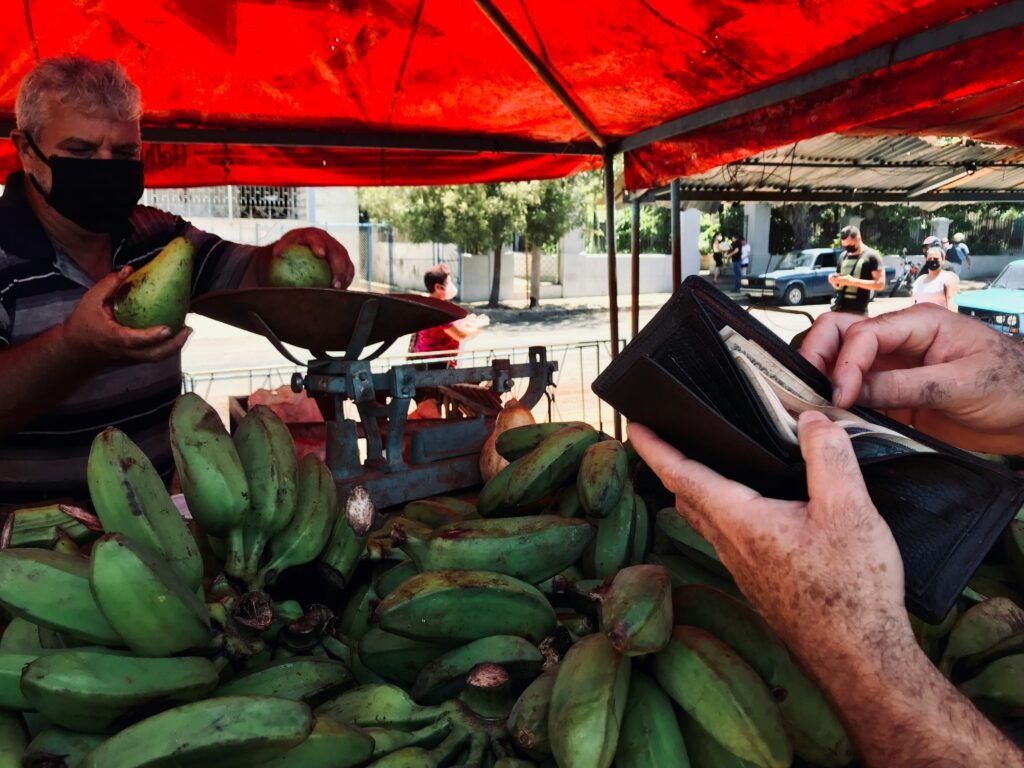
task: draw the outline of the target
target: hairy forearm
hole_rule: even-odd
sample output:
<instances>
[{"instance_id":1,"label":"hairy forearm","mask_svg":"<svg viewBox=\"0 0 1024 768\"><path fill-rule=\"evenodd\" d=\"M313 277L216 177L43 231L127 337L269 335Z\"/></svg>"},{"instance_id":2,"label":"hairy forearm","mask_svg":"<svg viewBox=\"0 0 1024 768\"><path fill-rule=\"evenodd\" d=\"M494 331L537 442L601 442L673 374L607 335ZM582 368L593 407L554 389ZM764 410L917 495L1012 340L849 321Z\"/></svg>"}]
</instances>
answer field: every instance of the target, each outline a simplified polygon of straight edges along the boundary
<instances>
[{"instance_id":1,"label":"hairy forearm","mask_svg":"<svg viewBox=\"0 0 1024 768\"><path fill-rule=\"evenodd\" d=\"M0 434L14 432L73 392L89 377L90 369L72 351L66 343L63 326L58 325L27 342L11 348L0 350L0 369L6 374L0 377Z\"/></svg>"},{"instance_id":2,"label":"hairy forearm","mask_svg":"<svg viewBox=\"0 0 1024 768\"><path fill-rule=\"evenodd\" d=\"M894 618L859 640L846 633L831 631L830 637L802 643L803 648L796 653L818 680L846 724L866 765L882 768L945 768L998 765L1004 768L1024 768L1024 755L950 684L919 649L905 621Z\"/></svg>"}]
</instances>

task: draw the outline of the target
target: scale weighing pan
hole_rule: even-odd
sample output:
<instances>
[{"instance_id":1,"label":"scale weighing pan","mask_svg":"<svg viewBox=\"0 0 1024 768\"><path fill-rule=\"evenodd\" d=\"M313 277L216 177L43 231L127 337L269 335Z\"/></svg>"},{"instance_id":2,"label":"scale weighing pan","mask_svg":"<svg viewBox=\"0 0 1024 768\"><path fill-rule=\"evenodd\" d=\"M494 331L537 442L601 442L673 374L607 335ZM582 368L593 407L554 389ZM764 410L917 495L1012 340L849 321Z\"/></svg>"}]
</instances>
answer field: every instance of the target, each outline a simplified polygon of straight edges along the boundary
<instances>
[{"instance_id":1,"label":"scale weighing pan","mask_svg":"<svg viewBox=\"0 0 1024 768\"><path fill-rule=\"evenodd\" d=\"M366 346L381 342L385 344L372 355L377 355L400 337L463 318L468 312L453 303L423 296L378 294L323 288L252 288L215 291L193 299L190 311L265 337L283 352L282 343L310 350L316 358L326 357L328 351L345 352L348 359L358 357Z\"/></svg>"}]
</instances>

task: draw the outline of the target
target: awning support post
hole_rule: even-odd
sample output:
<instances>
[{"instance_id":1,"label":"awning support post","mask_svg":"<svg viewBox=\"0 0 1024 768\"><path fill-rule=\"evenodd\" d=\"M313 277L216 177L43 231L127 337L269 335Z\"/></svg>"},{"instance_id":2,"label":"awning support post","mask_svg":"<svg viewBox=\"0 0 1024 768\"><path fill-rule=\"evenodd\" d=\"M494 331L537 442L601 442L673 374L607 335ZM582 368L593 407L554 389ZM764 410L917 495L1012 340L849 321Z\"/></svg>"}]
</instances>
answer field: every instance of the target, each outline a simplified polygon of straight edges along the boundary
<instances>
[{"instance_id":1,"label":"awning support post","mask_svg":"<svg viewBox=\"0 0 1024 768\"><path fill-rule=\"evenodd\" d=\"M681 249L680 204L680 183L678 178L672 180L670 187L671 243L671 253L672 287L674 292L681 285Z\"/></svg>"},{"instance_id":2,"label":"awning support post","mask_svg":"<svg viewBox=\"0 0 1024 768\"><path fill-rule=\"evenodd\" d=\"M610 152L604 152L604 186L606 210L606 240L608 260L608 290L611 357L615 359L619 352L619 338L617 292L617 262L614 213L615 203L614 180L614 155ZM614 412L614 437L620 441L622 436L621 419L619 412Z\"/></svg>"},{"instance_id":3,"label":"awning support post","mask_svg":"<svg viewBox=\"0 0 1024 768\"><path fill-rule=\"evenodd\" d=\"M633 196L631 204L632 212L631 247L631 338L635 338L639 330L639 288L640 240L639 236L640 222L640 202L638 196Z\"/></svg>"}]
</instances>

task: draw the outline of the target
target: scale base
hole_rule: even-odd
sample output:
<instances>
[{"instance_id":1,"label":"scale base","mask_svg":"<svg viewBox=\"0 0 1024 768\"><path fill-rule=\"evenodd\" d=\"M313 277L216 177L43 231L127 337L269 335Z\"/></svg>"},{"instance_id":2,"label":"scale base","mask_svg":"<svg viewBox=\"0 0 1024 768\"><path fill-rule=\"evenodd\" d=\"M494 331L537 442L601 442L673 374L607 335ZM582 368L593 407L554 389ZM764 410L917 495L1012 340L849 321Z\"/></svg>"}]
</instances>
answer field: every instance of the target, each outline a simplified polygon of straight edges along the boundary
<instances>
[{"instance_id":1,"label":"scale base","mask_svg":"<svg viewBox=\"0 0 1024 768\"><path fill-rule=\"evenodd\" d=\"M355 486L365 486L378 511L412 500L446 494L480 484L482 480L479 467L479 453L469 455L431 462L423 465L410 464L401 472L387 472L367 467L360 475L336 481L339 499L345 499Z\"/></svg>"}]
</instances>

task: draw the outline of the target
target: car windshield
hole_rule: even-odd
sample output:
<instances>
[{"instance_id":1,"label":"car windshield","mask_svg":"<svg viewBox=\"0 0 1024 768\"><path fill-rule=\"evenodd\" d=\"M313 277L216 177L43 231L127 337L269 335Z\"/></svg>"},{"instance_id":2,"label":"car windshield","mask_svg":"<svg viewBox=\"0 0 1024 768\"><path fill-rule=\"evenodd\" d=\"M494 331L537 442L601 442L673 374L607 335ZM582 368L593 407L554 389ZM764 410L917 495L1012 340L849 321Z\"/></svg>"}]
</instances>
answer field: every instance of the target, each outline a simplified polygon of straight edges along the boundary
<instances>
[{"instance_id":1,"label":"car windshield","mask_svg":"<svg viewBox=\"0 0 1024 768\"><path fill-rule=\"evenodd\" d=\"M786 269L809 268L814 266L816 251L804 251L787 253L778 264L777 269Z\"/></svg>"},{"instance_id":2,"label":"car windshield","mask_svg":"<svg viewBox=\"0 0 1024 768\"><path fill-rule=\"evenodd\" d=\"M1024 264L1010 264L1005 267L990 287L1013 289L1024 289Z\"/></svg>"}]
</instances>

